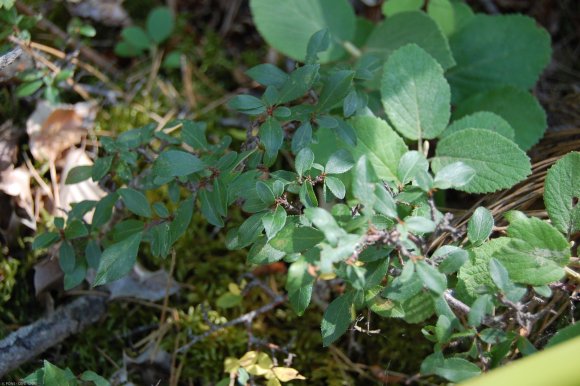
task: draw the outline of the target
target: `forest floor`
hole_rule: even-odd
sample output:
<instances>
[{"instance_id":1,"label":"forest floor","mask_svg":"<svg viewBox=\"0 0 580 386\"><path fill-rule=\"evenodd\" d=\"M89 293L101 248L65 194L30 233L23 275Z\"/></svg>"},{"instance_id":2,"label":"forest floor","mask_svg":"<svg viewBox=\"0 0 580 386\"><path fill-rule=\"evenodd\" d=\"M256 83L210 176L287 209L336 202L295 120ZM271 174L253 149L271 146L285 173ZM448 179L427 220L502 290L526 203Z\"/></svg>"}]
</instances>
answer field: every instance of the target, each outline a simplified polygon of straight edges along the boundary
<instances>
[{"instance_id":1,"label":"forest floor","mask_svg":"<svg viewBox=\"0 0 580 386\"><path fill-rule=\"evenodd\" d=\"M113 50L122 27L130 23L143 24L149 11L162 3L154 0L111 1L115 8L108 8L97 1L83 1L89 10L61 1L16 1L17 13L31 17L45 15L41 22L32 21L31 34L34 43L13 69L0 69L0 283L0 340L22 327L48 316L80 296L101 295L85 285L65 292L54 253L36 253L29 248L35 232L44 230L54 218L55 209L72 197L86 199L104 194L96 184L75 190L63 184L63 173L80 158L95 158L97 138L112 135L153 122L160 125L178 117L207 122L209 137L227 134L242 143L249 122L224 107L231 96L250 91L256 86L244 71L264 61L291 68L293 64L267 47L253 26L247 0L218 0L166 1L178 15L175 33L156 51L124 59ZM258 278L276 293L283 293L285 266L275 265L260 270L249 266L243 252L226 250L226 233L217 231L196 214L186 237L177 244L174 258L159 259L145 253L139 256L140 266L104 309L88 304L84 312L99 313L96 322L12 371L7 379L17 381L42 366L41 358L77 374L89 369L109 379L128 380L140 385L157 384L157 379L169 380L160 384L185 385L208 385L227 377L223 370L225 357L244 355L251 338L282 360L292 354L292 366L308 377L308 384L342 385L384 383L387 377L412 376L431 346L418 328L398 321L376 321L377 335L352 334L340 344L321 351L320 313L311 312L299 318L285 304L252 320L250 335L242 325L219 331L181 354L176 351L194 336L208 330L211 321L235 319L267 301L263 292L251 291L240 304L228 308L220 300L230 287ZM533 174L524 182L506 192L480 197L465 204L461 195L447 205L454 208L459 222L472 206L485 202L495 213L517 208L545 218L541 191L546 170L561 155L580 148L580 14L578 1L472 0L470 5L484 12L523 13L535 18L552 35L553 59L534 92L548 113L549 131L543 140L529 152L534 164ZM75 75L56 91L46 86L22 98L15 95L21 83L15 75L38 61L48 68L75 69ZM77 37L70 29L73 14L88 16L85 20L99 32L95 38ZM42 100L55 92L61 106L43 112ZM46 159L34 156L44 142L53 156ZM36 124L47 130L32 140L30 126ZM374 8L359 4L361 12L371 14ZM6 47L16 44L2 35ZM82 131L74 128L82 120Z\"/></svg>"}]
</instances>

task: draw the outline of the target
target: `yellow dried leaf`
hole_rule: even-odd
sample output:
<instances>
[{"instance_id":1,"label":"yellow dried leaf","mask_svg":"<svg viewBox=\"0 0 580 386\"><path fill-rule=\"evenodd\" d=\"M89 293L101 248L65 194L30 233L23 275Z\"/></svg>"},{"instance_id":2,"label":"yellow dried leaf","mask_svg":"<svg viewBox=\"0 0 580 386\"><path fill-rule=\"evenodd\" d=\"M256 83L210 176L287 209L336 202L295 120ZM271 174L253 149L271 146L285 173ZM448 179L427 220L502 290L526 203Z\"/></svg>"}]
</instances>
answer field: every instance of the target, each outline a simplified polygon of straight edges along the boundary
<instances>
[{"instance_id":1,"label":"yellow dried leaf","mask_svg":"<svg viewBox=\"0 0 580 386\"><path fill-rule=\"evenodd\" d=\"M266 386L281 386L281 384L279 380L277 378L273 377L274 378L270 378L267 383Z\"/></svg>"},{"instance_id":2,"label":"yellow dried leaf","mask_svg":"<svg viewBox=\"0 0 580 386\"><path fill-rule=\"evenodd\" d=\"M247 368L248 367L252 365L256 364L258 357L258 352L256 351L249 351L240 358L239 362L241 367Z\"/></svg>"},{"instance_id":3,"label":"yellow dried leaf","mask_svg":"<svg viewBox=\"0 0 580 386\"><path fill-rule=\"evenodd\" d=\"M228 286L228 291L235 295L239 295L241 294L241 290L237 284L233 283L229 283Z\"/></svg>"},{"instance_id":4,"label":"yellow dried leaf","mask_svg":"<svg viewBox=\"0 0 580 386\"><path fill-rule=\"evenodd\" d=\"M224 372L229 373L237 372L237 370L240 366L240 362L237 358L229 357L225 359L224 364Z\"/></svg>"},{"instance_id":5,"label":"yellow dried leaf","mask_svg":"<svg viewBox=\"0 0 580 386\"><path fill-rule=\"evenodd\" d=\"M289 381L297 379L302 380L306 379L304 376L300 375L298 371L296 369L284 367L274 367L272 370L278 379L282 382L289 382Z\"/></svg>"}]
</instances>

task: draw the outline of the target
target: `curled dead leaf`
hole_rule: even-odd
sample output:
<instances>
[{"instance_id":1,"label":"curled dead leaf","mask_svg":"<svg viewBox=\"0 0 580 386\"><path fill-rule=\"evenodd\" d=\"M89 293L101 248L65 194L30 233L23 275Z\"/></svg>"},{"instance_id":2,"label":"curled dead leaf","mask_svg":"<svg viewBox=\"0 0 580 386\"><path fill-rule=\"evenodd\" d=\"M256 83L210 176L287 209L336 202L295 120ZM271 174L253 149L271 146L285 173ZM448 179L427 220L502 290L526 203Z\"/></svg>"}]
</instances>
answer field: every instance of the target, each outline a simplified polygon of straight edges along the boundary
<instances>
[{"instance_id":1,"label":"curled dead leaf","mask_svg":"<svg viewBox=\"0 0 580 386\"><path fill-rule=\"evenodd\" d=\"M179 284L164 270L159 270L154 272L148 271L138 264L136 264L128 275L121 279L107 284L107 288L110 292L110 299L130 297L155 302L164 299L167 288L171 296L179 291Z\"/></svg>"},{"instance_id":2,"label":"curled dead leaf","mask_svg":"<svg viewBox=\"0 0 580 386\"><path fill-rule=\"evenodd\" d=\"M38 103L36 109L27 121L27 132L30 139L29 144L31 152L36 160L41 161L54 161L66 150L79 143L86 134L89 127L92 127L96 114L96 104L87 102L83 102L72 105L61 105L53 106L44 100Z\"/></svg>"},{"instance_id":3,"label":"curled dead leaf","mask_svg":"<svg viewBox=\"0 0 580 386\"><path fill-rule=\"evenodd\" d=\"M89 18L109 26L127 26L130 22L129 15L122 5L123 0L69 0L67 4L70 11L74 16Z\"/></svg>"}]
</instances>

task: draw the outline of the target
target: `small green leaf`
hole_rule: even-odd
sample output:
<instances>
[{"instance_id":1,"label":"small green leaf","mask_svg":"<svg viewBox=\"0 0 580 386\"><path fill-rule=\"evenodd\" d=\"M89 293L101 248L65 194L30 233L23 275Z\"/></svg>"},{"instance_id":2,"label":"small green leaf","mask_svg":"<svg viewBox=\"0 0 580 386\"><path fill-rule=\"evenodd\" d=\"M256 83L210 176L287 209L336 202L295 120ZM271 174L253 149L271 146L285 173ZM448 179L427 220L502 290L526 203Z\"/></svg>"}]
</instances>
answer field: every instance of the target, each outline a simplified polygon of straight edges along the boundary
<instances>
[{"instance_id":1,"label":"small green leaf","mask_svg":"<svg viewBox=\"0 0 580 386\"><path fill-rule=\"evenodd\" d=\"M303 96L309 90L316 79L318 77L319 65L308 64L294 70L290 75L287 81L281 87L275 101L270 104L280 104L290 102Z\"/></svg>"},{"instance_id":2,"label":"small green leaf","mask_svg":"<svg viewBox=\"0 0 580 386\"><path fill-rule=\"evenodd\" d=\"M255 97L248 95L238 95L230 99L227 106L245 114L252 115L258 115L262 114L266 111L266 107L263 101Z\"/></svg>"},{"instance_id":3,"label":"small green leaf","mask_svg":"<svg viewBox=\"0 0 580 386\"><path fill-rule=\"evenodd\" d=\"M259 265L266 264L270 264L278 261L282 259L287 254L284 252L276 249L269 244L267 238L261 235L252 246L248 253L248 262Z\"/></svg>"},{"instance_id":4,"label":"small green leaf","mask_svg":"<svg viewBox=\"0 0 580 386\"><path fill-rule=\"evenodd\" d=\"M201 211L204 216L208 221L211 224L218 227L223 227L224 223L222 218L219 213L216 203L212 193L205 189L199 191L198 195L200 200L201 207Z\"/></svg>"},{"instance_id":5,"label":"small green leaf","mask_svg":"<svg viewBox=\"0 0 580 386\"><path fill-rule=\"evenodd\" d=\"M169 231L171 236L171 245L184 234L189 226L193 213L195 202L195 196L190 196L190 197L182 201L177 208L174 213L174 218L170 225Z\"/></svg>"},{"instance_id":6,"label":"small green leaf","mask_svg":"<svg viewBox=\"0 0 580 386\"><path fill-rule=\"evenodd\" d=\"M75 239L87 236L89 233L87 228L83 222L77 219L74 219L67 224L65 231L65 239L70 240Z\"/></svg>"},{"instance_id":7,"label":"small green leaf","mask_svg":"<svg viewBox=\"0 0 580 386\"><path fill-rule=\"evenodd\" d=\"M328 241L332 246L336 246L338 240L345 236L346 232L339 226L333 216L327 211L321 208L308 208L303 212L306 216L317 228L323 232L325 236Z\"/></svg>"},{"instance_id":8,"label":"small green leaf","mask_svg":"<svg viewBox=\"0 0 580 386\"><path fill-rule=\"evenodd\" d=\"M407 138L414 140L431 139L437 137L447 126L450 116L450 89L443 74L443 68L426 52L417 45L407 45L395 51L389 58L384 67L381 89L382 102L386 113L396 130Z\"/></svg>"},{"instance_id":9,"label":"small green leaf","mask_svg":"<svg viewBox=\"0 0 580 386\"><path fill-rule=\"evenodd\" d=\"M397 176L400 182L404 185L410 182L416 178L420 173L425 173L428 169L429 165L427 160L423 154L417 151L407 151L401 158L397 170Z\"/></svg>"},{"instance_id":10,"label":"small green leaf","mask_svg":"<svg viewBox=\"0 0 580 386\"><path fill-rule=\"evenodd\" d=\"M216 304L218 307L223 308L225 309L234 307L240 304L243 299L243 297L242 296L238 294L234 294L230 292L226 292L217 299Z\"/></svg>"},{"instance_id":11,"label":"small green leaf","mask_svg":"<svg viewBox=\"0 0 580 386\"><path fill-rule=\"evenodd\" d=\"M534 354L539 351L538 350L527 338L523 336L519 336L517 340L517 347L524 357L530 355Z\"/></svg>"},{"instance_id":12,"label":"small green leaf","mask_svg":"<svg viewBox=\"0 0 580 386\"><path fill-rule=\"evenodd\" d=\"M300 150L311 145L312 141L312 128L311 123L307 121L302 123L294 134L292 138L291 148L293 153L297 154Z\"/></svg>"},{"instance_id":13,"label":"small green leaf","mask_svg":"<svg viewBox=\"0 0 580 386\"><path fill-rule=\"evenodd\" d=\"M152 214L150 206L148 201L145 195L139 191L131 188L123 188L116 191L121 197L127 209L137 215L150 218Z\"/></svg>"},{"instance_id":14,"label":"small green leaf","mask_svg":"<svg viewBox=\"0 0 580 386\"><path fill-rule=\"evenodd\" d=\"M556 334L552 336L544 348L549 348L569 340L575 338L580 335L580 323L577 322L573 324L565 327L557 331Z\"/></svg>"},{"instance_id":15,"label":"small green leaf","mask_svg":"<svg viewBox=\"0 0 580 386\"><path fill-rule=\"evenodd\" d=\"M345 173L351 169L355 164L352 156L350 152L345 149L340 149L331 155L325 167L325 173L330 174L341 174Z\"/></svg>"},{"instance_id":16,"label":"small green leaf","mask_svg":"<svg viewBox=\"0 0 580 386\"><path fill-rule=\"evenodd\" d=\"M96 229L108 222L112 215L112 211L115 204L119 197L118 193L111 193L102 199L97 203L95 207L95 211L93 215L92 224L91 224L93 229Z\"/></svg>"},{"instance_id":17,"label":"small green leaf","mask_svg":"<svg viewBox=\"0 0 580 386\"><path fill-rule=\"evenodd\" d=\"M449 0L430 0L427 6L427 12L430 17L434 20L446 36L451 36L455 30L457 22L456 21L455 9L452 2Z\"/></svg>"},{"instance_id":18,"label":"small green leaf","mask_svg":"<svg viewBox=\"0 0 580 386\"><path fill-rule=\"evenodd\" d=\"M330 176L326 176L324 181L326 188L328 188L336 198L341 199L345 197L346 192L346 188L343 182L339 179L335 177Z\"/></svg>"},{"instance_id":19,"label":"small green leaf","mask_svg":"<svg viewBox=\"0 0 580 386\"><path fill-rule=\"evenodd\" d=\"M139 49L133 46L126 41L120 41L115 45L114 49L114 53L118 56L124 58L130 58L135 57L143 53L143 49Z\"/></svg>"},{"instance_id":20,"label":"small green leaf","mask_svg":"<svg viewBox=\"0 0 580 386\"><path fill-rule=\"evenodd\" d=\"M76 386L75 378L71 371L67 368L68 369L63 370L55 366L49 362L45 360L43 367L43 380L42 385L51 385Z\"/></svg>"},{"instance_id":21,"label":"small green leaf","mask_svg":"<svg viewBox=\"0 0 580 386\"><path fill-rule=\"evenodd\" d=\"M366 156L362 155L359 159L353 171L352 194L365 206L371 208L374 206L375 196L374 192L378 178L377 177L372 166Z\"/></svg>"},{"instance_id":22,"label":"small green leaf","mask_svg":"<svg viewBox=\"0 0 580 386\"><path fill-rule=\"evenodd\" d=\"M110 246L103 251L100 262L93 285L93 287L111 282L120 279L130 272L135 263L142 236L142 233L137 233L119 242Z\"/></svg>"},{"instance_id":23,"label":"small green leaf","mask_svg":"<svg viewBox=\"0 0 580 386\"><path fill-rule=\"evenodd\" d=\"M123 240L135 234L143 231L145 226L144 222L139 220L133 219L126 219L116 224L113 228L113 241L118 242Z\"/></svg>"},{"instance_id":24,"label":"small green leaf","mask_svg":"<svg viewBox=\"0 0 580 386\"><path fill-rule=\"evenodd\" d=\"M468 259L468 252L459 247L449 245L445 245L437 249L433 254L431 258L433 260L438 260L443 259L439 265L438 269L445 274L450 274L455 272L459 270Z\"/></svg>"},{"instance_id":25,"label":"small green leaf","mask_svg":"<svg viewBox=\"0 0 580 386\"><path fill-rule=\"evenodd\" d=\"M155 161L153 168L154 173L158 176L165 177L177 177L184 176L201 171L205 168L205 164L196 156L187 152L179 150L168 150L161 153Z\"/></svg>"},{"instance_id":26,"label":"small green leaf","mask_svg":"<svg viewBox=\"0 0 580 386\"><path fill-rule=\"evenodd\" d=\"M408 230L414 233L424 234L425 233L431 233L435 230L436 226L435 222L431 220L421 216L413 216L407 217L404 221L406 226Z\"/></svg>"},{"instance_id":27,"label":"small green leaf","mask_svg":"<svg viewBox=\"0 0 580 386\"><path fill-rule=\"evenodd\" d=\"M153 41L158 44L170 37L174 29L174 18L171 10L167 7L158 7L149 12L146 23L147 32Z\"/></svg>"},{"instance_id":28,"label":"small green leaf","mask_svg":"<svg viewBox=\"0 0 580 386\"><path fill-rule=\"evenodd\" d=\"M311 299L315 278L308 273L308 263L304 257L300 257L297 261L293 262L288 269L288 272L286 284L286 288L291 306L298 315L302 315L308 306Z\"/></svg>"},{"instance_id":29,"label":"small green leaf","mask_svg":"<svg viewBox=\"0 0 580 386\"><path fill-rule=\"evenodd\" d=\"M419 261L416 265L416 270L417 274L427 288L434 292L435 294L440 295L447 289L447 280L446 276L430 265L423 261Z\"/></svg>"},{"instance_id":30,"label":"small green leaf","mask_svg":"<svg viewBox=\"0 0 580 386\"><path fill-rule=\"evenodd\" d=\"M473 168L461 161L447 165L438 171L435 176L433 186L435 188L441 189L460 188L470 183L477 173Z\"/></svg>"},{"instance_id":31,"label":"small green leaf","mask_svg":"<svg viewBox=\"0 0 580 386\"><path fill-rule=\"evenodd\" d=\"M393 218L398 218L397 210L395 201L392 196L382 184L377 184L375 190L375 198L374 209L388 217Z\"/></svg>"},{"instance_id":32,"label":"small green leaf","mask_svg":"<svg viewBox=\"0 0 580 386\"><path fill-rule=\"evenodd\" d=\"M417 295L423 289L423 283L420 277L415 273L415 264L411 262L407 262L404 267L402 274L390 282L383 292L383 296L399 302L403 302Z\"/></svg>"},{"instance_id":33,"label":"small green leaf","mask_svg":"<svg viewBox=\"0 0 580 386\"><path fill-rule=\"evenodd\" d=\"M79 183L88 179L91 177L92 171L93 166L87 165L83 165L81 166L77 166L71 169L68 173L65 182L66 185L70 185Z\"/></svg>"},{"instance_id":34,"label":"small green leaf","mask_svg":"<svg viewBox=\"0 0 580 386\"><path fill-rule=\"evenodd\" d=\"M264 146L268 159L264 162L268 165L270 165L274 162L279 150L283 143L284 139L284 135L283 130L280 124L276 119L268 118L264 124L260 128L260 141Z\"/></svg>"},{"instance_id":35,"label":"small green leaf","mask_svg":"<svg viewBox=\"0 0 580 386\"><path fill-rule=\"evenodd\" d=\"M35 80L37 81L27 82L23 83L17 87L15 91L15 95L18 97L26 97L31 95L39 89L43 85L43 81L41 80Z\"/></svg>"},{"instance_id":36,"label":"small green leaf","mask_svg":"<svg viewBox=\"0 0 580 386\"><path fill-rule=\"evenodd\" d=\"M57 242L60 238L59 234L55 232L46 232L36 236L36 237L33 242L31 248L34 250L43 249L48 247L52 245Z\"/></svg>"},{"instance_id":37,"label":"small green leaf","mask_svg":"<svg viewBox=\"0 0 580 386\"><path fill-rule=\"evenodd\" d=\"M64 273L71 273L74 271L76 264L76 255L73 246L67 241L63 241L60 246L59 251L59 264L61 268Z\"/></svg>"},{"instance_id":38,"label":"small green leaf","mask_svg":"<svg viewBox=\"0 0 580 386\"><path fill-rule=\"evenodd\" d=\"M92 371L84 371L81 376L81 380L86 381L92 382L97 386L110 386L110 385L109 381Z\"/></svg>"},{"instance_id":39,"label":"small green leaf","mask_svg":"<svg viewBox=\"0 0 580 386\"><path fill-rule=\"evenodd\" d=\"M111 167L113 159L113 156L108 156L102 157L96 159L92 168L91 173L92 180L96 182L100 181L109 171Z\"/></svg>"},{"instance_id":40,"label":"small green leaf","mask_svg":"<svg viewBox=\"0 0 580 386\"><path fill-rule=\"evenodd\" d=\"M258 196L264 203L268 205L272 205L275 201L275 196L273 192L271 187L266 183L262 181L258 181L256 184L256 191L258 195Z\"/></svg>"},{"instance_id":41,"label":"small green leaf","mask_svg":"<svg viewBox=\"0 0 580 386\"><path fill-rule=\"evenodd\" d=\"M199 150L208 150L208 145L205 133L206 127L206 123L202 122L195 122L187 120L182 122L181 137L183 141L194 149Z\"/></svg>"},{"instance_id":42,"label":"small green leaf","mask_svg":"<svg viewBox=\"0 0 580 386\"><path fill-rule=\"evenodd\" d=\"M269 63L268 63L255 66L246 71L246 74L255 81L265 86L269 86L280 87L288 80L288 75L283 71L274 65Z\"/></svg>"},{"instance_id":43,"label":"small green leaf","mask_svg":"<svg viewBox=\"0 0 580 386\"><path fill-rule=\"evenodd\" d=\"M482 373L478 366L462 358L446 358L440 366L435 369L435 374L436 374L452 382L456 383L476 376Z\"/></svg>"},{"instance_id":44,"label":"small green leaf","mask_svg":"<svg viewBox=\"0 0 580 386\"><path fill-rule=\"evenodd\" d=\"M354 76L354 72L349 70L339 70L331 74L325 82L320 94L317 106L316 105L318 111L328 111L338 103L344 99L351 87L352 81Z\"/></svg>"},{"instance_id":45,"label":"small green leaf","mask_svg":"<svg viewBox=\"0 0 580 386\"><path fill-rule=\"evenodd\" d=\"M315 228L302 226L296 226L295 224L289 223L270 241L271 245L275 248L286 253L297 253L305 251L313 247L324 240L324 234Z\"/></svg>"},{"instance_id":46,"label":"small green leaf","mask_svg":"<svg viewBox=\"0 0 580 386\"><path fill-rule=\"evenodd\" d=\"M580 197L580 152L571 152L563 157L553 166L549 169L545 181L544 200L548 214L552 223L559 231L568 236L580 230L580 205L578 205Z\"/></svg>"},{"instance_id":47,"label":"small green leaf","mask_svg":"<svg viewBox=\"0 0 580 386\"><path fill-rule=\"evenodd\" d=\"M298 175L302 177L306 171L310 170L314 161L314 154L310 148L305 147L296 155L295 164L295 169Z\"/></svg>"},{"instance_id":48,"label":"small green leaf","mask_svg":"<svg viewBox=\"0 0 580 386\"><path fill-rule=\"evenodd\" d=\"M347 330L352 320L353 292L348 292L343 295L333 300L324 313L321 325L321 330L323 343L323 347L327 347L334 342L347 331Z\"/></svg>"},{"instance_id":49,"label":"small green leaf","mask_svg":"<svg viewBox=\"0 0 580 386\"><path fill-rule=\"evenodd\" d=\"M526 288L522 286L516 285L511 281L508 275L508 271L506 269L499 261L494 258L492 258L489 263L489 272L493 281L496 285L505 295L507 299L513 302L519 302L526 293L527 292Z\"/></svg>"},{"instance_id":50,"label":"small green leaf","mask_svg":"<svg viewBox=\"0 0 580 386\"><path fill-rule=\"evenodd\" d=\"M303 205L307 208L314 207L318 206L318 202L317 197L312 184L306 181L301 187L299 193L299 198Z\"/></svg>"},{"instance_id":51,"label":"small green leaf","mask_svg":"<svg viewBox=\"0 0 580 386\"><path fill-rule=\"evenodd\" d=\"M97 269L100 261L101 255L101 250L98 244L95 240L89 240L85 249L85 255L87 263L90 268Z\"/></svg>"},{"instance_id":52,"label":"small green leaf","mask_svg":"<svg viewBox=\"0 0 580 386\"><path fill-rule=\"evenodd\" d=\"M529 158L515 143L496 133L482 129L465 129L450 135L439 141L436 150L436 156L432 162L432 168L436 173L440 171L446 166L458 162L462 162L475 170L476 174L467 184L457 189L471 193L480 193L493 192L497 190L511 187L529 175L531 171L531 166Z\"/></svg>"},{"instance_id":53,"label":"small green leaf","mask_svg":"<svg viewBox=\"0 0 580 386\"><path fill-rule=\"evenodd\" d=\"M262 222L267 236L269 240L276 236L280 230L284 227L287 218L287 214L285 210L282 206L277 206L274 212L269 213L262 217Z\"/></svg>"},{"instance_id":54,"label":"small green leaf","mask_svg":"<svg viewBox=\"0 0 580 386\"><path fill-rule=\"evenodd\" d=\"M310 64L317 63L319 59L318 54L323 52L327 50L330 46L330 35L327 27L318 31L311 36L308 42L307 47L307 51L305 59L305 63Z\"/></svg>"},{"instance_id":55,"label":"small green leaf","mask_svg":"<svg viewBox=\"0 0 580 386\"><path fill-rule=\"evenodd\" d=\"M67 291L72 289L81 284L86 277L87 271L86 261L82 260L77 261L75 266L73 270L65 273L64 280L64 290Z\"/></svg>"},{"instance_id":56,"label":"small green leaf","mask_svg":"<svg viewBox=\"0 0 580 386\"><path fill-rule=\"evenodd\" d=\"M468 324L473 327L479 327L483 321L484 317L492 312L493 306L492 298L488 293L477 298L471 307L468 316Z\"/></svg>"},{"instance_id":57,"label":"small green leaf","mask_svg":"<svg viewBox=\"0 0 580 386\"><path fill-rule=\"evenodd\" d=\"M94 208L98 201L88 200L84 200L78 203L72 204L73 206L71 210L68 214L68 220L70 221L74 219L81 219L90 211Z\"/></svg>"},{"instance_id":58,"label":"small green leaf","mask_svg":"<svg viewBox=\"0 0 580 386\"><path fill-rule=\"evenodd\" d=\"M437 342L444 343L448 342L452 334L453 330L451 321L448 317L444 315L440 315L438 318L435 329L435 333L437 338Z\"/></svg>"},{"instance_id":59,"label":"small green leaf","mask_svg":"<svg viewBox=\"0 0 580 386\"><path fill-rule=\"evenodd\" d=\"M121 32L121 35L126 42L130 45L139 50L143 50L147 49L151 46L152 42L147 34L142 28L134 26L124 28Z\"/></svg>"},{"instance_id":60,"label":"small green leaf","mask_svg":"<svg viewBox=\"0 0 580 386\"><path fill-rule=\"evenodd\" d=\"M470 241L473 245L478 245L485 241L491 235L494 225L494 221L492 213L487 209L483 207L478 207L474 212L468 223L467 233Z\"/></svg>"},{"instance_id":61,"label":"small green leaf","mask_svg":"<svg viewBox=\"0 0 580 386\"><path fill-rule=\"evenodd\" d=\"M153 256L165 258L169 254L171 243L170 227L168 223L166 222L152 226L149 230L151 249Z\"/></svg>"}]
</instances>

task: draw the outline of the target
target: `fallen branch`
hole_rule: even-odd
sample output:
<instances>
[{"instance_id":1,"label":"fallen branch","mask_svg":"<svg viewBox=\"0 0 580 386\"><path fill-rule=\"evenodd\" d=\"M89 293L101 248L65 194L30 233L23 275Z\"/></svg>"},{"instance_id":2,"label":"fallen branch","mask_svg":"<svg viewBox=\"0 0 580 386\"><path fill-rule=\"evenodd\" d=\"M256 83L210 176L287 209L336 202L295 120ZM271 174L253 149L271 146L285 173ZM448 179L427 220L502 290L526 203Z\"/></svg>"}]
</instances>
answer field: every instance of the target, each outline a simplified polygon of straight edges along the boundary
<instances>
[{"instance_id":1,"label":"fallen branch","mask_svg":"<svg viewBox=\"0 0 580 386\"><path fill-rule=\"evenodd\" d=\"M80 332L90 325L98 321L106 313L107 296L84 296L76 299L70 303L55 310L51 315L25 327L19 329L0 341L0 378L40 354L49 348L63 341L69 336Z\"/></svg>"},{"instance_id":2,"label":"fallen branch","mask_svg":"<svg viewBox=\"0 0 580 386\"><path fill-rule=\"evenodd\" d=\"M181 353L185 352L195 344L203 340L215 332L239 324L250 324L256 316L266 313L270 311L287 300L287 295L278 295L269 303L257 309L247 313L226 323L219 325L212 325L210 329L202 334L198 335L192 337L191 341L178 349L177 352Z\"/></svg>"}]
</instances>

